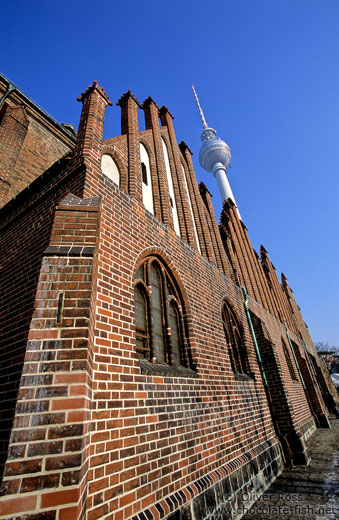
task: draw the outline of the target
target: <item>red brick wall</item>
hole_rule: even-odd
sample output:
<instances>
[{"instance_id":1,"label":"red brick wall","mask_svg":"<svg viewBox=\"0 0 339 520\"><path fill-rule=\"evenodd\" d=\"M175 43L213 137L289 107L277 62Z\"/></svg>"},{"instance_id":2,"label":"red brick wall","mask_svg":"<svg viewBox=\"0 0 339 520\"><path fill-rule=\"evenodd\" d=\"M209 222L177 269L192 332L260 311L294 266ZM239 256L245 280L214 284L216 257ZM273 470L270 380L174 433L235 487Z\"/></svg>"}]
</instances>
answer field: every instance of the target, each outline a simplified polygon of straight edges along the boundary
<instances>
[{"instance_id":1,"label":"red brick wall","mask_svg":"<svg viewBox=\"0 0 339 520\"><path fill-rule=\"evenodd\" d=\"M63 130L61 126L54 122L18 90L14 89L7 98L2 108L2 113L0 117L0 206L4 205L15 196L56 161L74 148L75 138ZM0 97L7 92L8 84L0 74Z\"/></svg>"},{"instance_id":2,"label":"red brick wall","mask_svg":"<svg viewBox=\"0 0 339 520\"><path fill-rule=\"evenodd\" d=\"M15 107L9 106L6 102L3 107L0 122L0 173L1 177L0 186L0 201L2 205L11 198L13 188L13 184L17 183L18 179L14 179L13 173L17 159L21 149L27 133L27 128L29 124L25 109L19 106Z\"/></svg>"},{"instance_id":3,"label":"red brick wall","mask_svg":"<svg viewBox=\"0 0 339 520\"><path fill-rule=\"evenodd\" d=\"M220 231L230 238L230 244L225 243L225 246L229 253L234 259L237 274L240 281L246 288L251 297L252 297L277 318L281 323L286 323L289 329L293 331L296 335L302 337L312 349L313 343L307 328L302 317L300 310L296 303L293 293L287 282L285 275L282 275L282 283L280 283L275 269L269 257L267 250L261 245L260 258L251 246L246 226L239 218L236 212L235 207L230 199L224 203L221 219Z\"/></svg>"},{"instance_id":4,"label":"red brick wall","mask_svg":"<svg viewBox=\"0 0 339 520\"><path fill-rule=\"evenodd\" d=\"M234 221L233 252L227 255L214 216L209 193L205 189L201 200L186 149L177 145L168 110L162 109L162 129L143 104L149 128L144 132L137 131L137 100L129 91L119 100L122 110L122 131L128 135L101 143L105 107L110 103L104 91L95 83L79 98L83 103L78 142L69 165L67 160L37 181L34 190L6 206L3 216L6 227L8 275L4 282L7 309L25 307L19 321L14 311L3 353L4 382L20 391L8 397L8 408L15 417L6 465L0 518L13 518L22 511L29 518L62 519L99 518L110 514L114 520L132 518L142 511L161 519L180 507L189 519L188 506L193 508L195 520L205 514L200 501L213 498L213 507L225 499L229 488L232 500L239 500L242 483L263 488L280 472L282 463L278 437L287 444L297 462L307 461L307 450L304 440L314 429L314 421L300 380L292 382L280 340L287 335L283 324L252 298L248 303L253 314L264 324L258 330L259 346L275 400L274 425L245 309L243 290L233 281L235 265L241 279L263 305L271 305L267 286L260 286L262 276L267 281L251 253L249 238L242 247L244 228ZM181 292L190 363L187 372L156 366L146 373L136 356L133 277L140 262L149 255L156 255L171 272ZM228 300L240 324L248 374L239 378L232 371L221 318L222 300ZM162 222L171 212L166 176L157 184L156 173L163 160L157 141L162 134L167 140L183 239L177 236L170 223ZM152 182L158 186L157 215L153 216L142 206L139 149L139 139L146 143L152 156ZM112 153L121 170L122 190L100 172L101 152ZM190 176L189 189L194 204L202 257L197 250L180 161L185 160ZM300 339L291 332L292 340L299 346ZM285 406L277 406L280 392ZM17 344L15 357L10 345Z\"/></svg>"},{"instance_id":5,"label":"red brick wall","mask_svg":"<svg viewBox=\"0 0 339 520\"><path fill-rule=\"evenodd\" d=\"M98 419L93 413L93 427L95 432L106 432L93 445L93 456L90 460L92 482L88 502L91 518L97 518L114 508L126 510L126 517L146 508L185 486L249 451L274 435L253 345L246 322L241 291L219 274L216 268L199 259L170 229L164 234L162 226L156 225L156 221L139 203L127 200L109 180L104 179L106 186L102 209L102 220L105 224L100 244L111 243L109 248L98 246L98 264L96 330L93 381L93 410L102 410ZM135 354L133 276L137 263L146 254L159 254L168 265L182 288L185 303L191 353L199 375L198 379L166 376L142 376ZM227 296L234 304L235 310L244 326L245 343L251 368L257 381L236 381L229 362L221 320L221 302ZM96 482L96 475L102 471L103 478ZM109 239L114 230L114 243Z\"/></svg>"},{"instance_id":6,"label":"red brick wall","mask_svg":"<svg viewBox=\"0 0 339 520\"><path fill-rule=\"evenodd\" d=\"M0 280L2 300L0 319L2 331L0 342L0 374L2 391L1 414L1 468L4 462L22 370L30 322L32 317L42 259L44 250L49 244L56 203L70 191L81 194L83 181L83 175L79 171L76 175L70 176L65 172L69 161L65 159L57 168L53 167L46 173L42 179L37 179L32 187L0 211L1 219L1 249L3 253L3 267Z\"/></svg>"}]
</instances>

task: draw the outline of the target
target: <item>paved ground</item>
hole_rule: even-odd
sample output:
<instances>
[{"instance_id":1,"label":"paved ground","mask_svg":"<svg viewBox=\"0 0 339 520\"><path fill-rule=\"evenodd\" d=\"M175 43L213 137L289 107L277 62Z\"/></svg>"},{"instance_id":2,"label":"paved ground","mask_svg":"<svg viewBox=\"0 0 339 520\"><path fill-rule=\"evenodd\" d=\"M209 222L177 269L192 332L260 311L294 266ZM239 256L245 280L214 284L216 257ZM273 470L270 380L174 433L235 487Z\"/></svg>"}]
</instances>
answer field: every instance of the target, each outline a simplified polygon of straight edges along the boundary
<instances>
[{"instance_id":1,"label":"paved ground","mask_svg":"<svg viewBox=\"0 0 339 520\"><path fill-rule=\"evenodd\" d=\"M283 520L339 520L339 419L331 419L331 429L320 429L313 435L308 444L312 460L308 467L300 466L285 470L261 498L252 507L249 513L244 516L242 520L266 520L270 519Z\"/></svg>"}]
</instances>

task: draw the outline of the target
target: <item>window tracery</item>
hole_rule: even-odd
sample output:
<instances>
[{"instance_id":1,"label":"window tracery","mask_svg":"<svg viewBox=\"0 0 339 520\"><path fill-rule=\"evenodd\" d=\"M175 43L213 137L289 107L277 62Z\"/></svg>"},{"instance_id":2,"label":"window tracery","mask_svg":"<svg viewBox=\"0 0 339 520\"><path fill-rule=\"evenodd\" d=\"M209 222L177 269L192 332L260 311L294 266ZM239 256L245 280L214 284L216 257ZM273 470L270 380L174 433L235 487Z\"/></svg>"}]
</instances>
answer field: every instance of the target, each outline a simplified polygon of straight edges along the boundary
<instances>
[{"instance_id":1,"label":"window tracery","mask_svg":"<svg viewBox=\"0 0 339 520\"><path fill-rule=\"evenodd\" d=\"M152 256L147 258L136 271L134 289L135 295L136 350L138 358L145 359L154 363L164 363L174 366L187 366L185 351L184 330L181 297L169 272L158 258Z\"/></svg>"}]
</instances>

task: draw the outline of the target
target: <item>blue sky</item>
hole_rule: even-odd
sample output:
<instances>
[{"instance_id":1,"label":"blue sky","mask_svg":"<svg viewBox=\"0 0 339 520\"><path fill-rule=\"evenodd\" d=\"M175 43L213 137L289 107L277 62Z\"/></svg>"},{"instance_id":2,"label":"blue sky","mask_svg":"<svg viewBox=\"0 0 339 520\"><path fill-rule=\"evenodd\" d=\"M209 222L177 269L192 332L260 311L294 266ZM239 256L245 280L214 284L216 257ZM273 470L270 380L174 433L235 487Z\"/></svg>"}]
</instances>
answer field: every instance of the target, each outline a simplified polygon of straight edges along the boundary
<instances>
[{"instance_id":1,"label":"blue sky","mask_svg":"<svg viewBox=\"0 0 339 520\"><path fill-rule=\"evenodd\" d=\"M232 154L232 167L229 172L229 180L255 249L264 244L277 270L286 274L314 340L339 345L338 275L339 113L339 4L337 0L244 0L186 1L120 0L95 2L87 0L55 1L16 0L2 4L2 38L1 71L57 120L78 126L81 107L75 98L95 79L104 88L115 105L106 111L105 138L120 134L120 110L114 103L129 87L141 102L150 94L159 105L165 104L172 111L178 141L185 140L191 149L198 179L204 181L212 192L215 210L218 218L222 205L214 178L202 170L198 162L201 125L190 84L195 84L207 121L230 146Z\"/></svg>"}]
</instances>

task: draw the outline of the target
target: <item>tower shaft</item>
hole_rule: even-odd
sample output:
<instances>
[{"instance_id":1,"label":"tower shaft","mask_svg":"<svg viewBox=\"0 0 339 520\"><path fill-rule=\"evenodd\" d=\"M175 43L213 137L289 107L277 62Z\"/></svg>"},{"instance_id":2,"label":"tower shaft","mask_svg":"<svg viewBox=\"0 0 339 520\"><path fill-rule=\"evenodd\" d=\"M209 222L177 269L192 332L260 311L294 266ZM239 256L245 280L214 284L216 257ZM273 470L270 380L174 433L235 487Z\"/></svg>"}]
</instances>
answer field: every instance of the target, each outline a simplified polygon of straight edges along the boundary
<instances>
[{"instance_id":1,"label":"tower shaft","mask_svg":"<svg viewBox=\"0 0 339 520\"><path fill-rule=\"evenodd\" d=\"M213 174L217 181L220 194L223 201L230 198L235 204L237 213L241 220L241 216L237 206L235 200L228 178L226 168L220 163L216 163L213 167Z\"/></svg>"},{"instance_id":2,"label":"tower shaft","mask_svg":"<svg viewBox=\"0 0 339 520\"><path fill-rule=\"evenodd\" d=\"M208 127L197 95L193 84L192 85L199 111L203 124L204 129L201 136L202 145L199 154L199 162L204 169L212 173L217 180L220 195L223 201L229 198L233 201L236 207L239 218L241 218L230 184L227 177L227 169L230 165L231 154L228 144L216 136L216 131L212 128Z\"/></svg>"}]
</instances>

